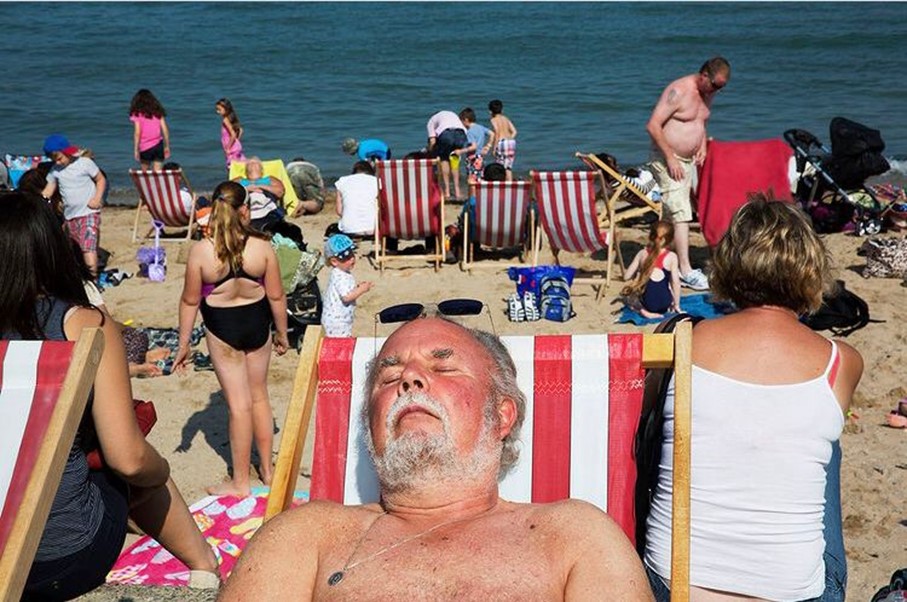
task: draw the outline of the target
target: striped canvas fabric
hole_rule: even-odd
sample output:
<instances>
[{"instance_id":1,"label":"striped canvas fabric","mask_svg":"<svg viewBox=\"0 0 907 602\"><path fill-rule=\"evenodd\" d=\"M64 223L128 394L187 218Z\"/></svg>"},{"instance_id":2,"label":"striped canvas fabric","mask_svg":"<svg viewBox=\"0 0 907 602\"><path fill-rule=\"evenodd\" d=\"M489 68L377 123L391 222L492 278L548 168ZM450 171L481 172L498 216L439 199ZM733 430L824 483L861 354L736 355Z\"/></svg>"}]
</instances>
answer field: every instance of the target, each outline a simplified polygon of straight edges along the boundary
<instances>
[{"instance_id":1,"label":"striped canvas fabric","mask_svg":"<svg viewBox=\"0 0 907 602\"><path fill-rule=\"evenodd\" d=\"M0 509L0 550L4 549L17 514L52 413L55 407L71 358L74 344L67 342L22 341L8 342L0 342Z\"/></svg>"},{"instance_id":2,"label":"striped canvas fabric","mask_svg":"<svg viewBox=\"0 0 907 602\"><path fill-rule=\"evenodd\" d=\"M570 498L584 499L607 511L633 541L634 537L633 506L636 471L632 455L633 441L641 409L644 373L641 366L642 336L638 334L562 336L549 335L502 337L517 366L518 384L527 397L526 415L521 434L520 461L501 483L501 496L512 501L541 503ZM366 449L358 417L365 400L364 384L367 364L384 341L380 339L327 338L323 341L319 361L319 375L311 497L351 504L378 501L378 483Z\"/></svg>"},{"instance_id":3,"label":"striped canvas fabric","mask_svg":"<svg viewBox=\"0 0 907 602\"><path fill-rule=\"evenodd\" d=\"M475 240L483 245L496 248L515 247L520 245L528 213L531 194L531 182L477 182L475 193L476 204L475 219Z\"/></svg>"},{"instance_id":4,"label":"striped canvas fabric","mask_svg":"<svg viewBox=\"0 0 907 602\"><path fill-rule=\"evenodd\" d=\"M595 180L597 173L590 171L568 171L564 172L533 172L532 175L541 222L552 248L578 253L591 252L607 248L607 234L599 230L595 196Z\"/></svg>"},{"instance_id":5,"label":"striped canvas fabric","mask_svg":"<svg viewBox=\"0 0 907 602\"><path fill-rule=\"evenodd\" d=\"M396 160L376 162L376 173L379 184L379 199L380 235L406 240L420 239L440 232L441 224L438 206L441 201L441 193L435 174L435 160L421 159L419 160Z\"/></svg>"},{"instance_id":6,"label":"striped canvas fabric","mask_svg":"<svg viewBox=\"0 0 907 602\"><path fill-rule=\"evenodd\" d=\"M185 227L189 225L191 220L191 212L186 211L180 197L180 185L182 181L182 170L174 170L157 172L130 170L130 175L140 195L141 199L149 208L153 217L163 222L166 227Z\"/></svg>"}]
</instances>

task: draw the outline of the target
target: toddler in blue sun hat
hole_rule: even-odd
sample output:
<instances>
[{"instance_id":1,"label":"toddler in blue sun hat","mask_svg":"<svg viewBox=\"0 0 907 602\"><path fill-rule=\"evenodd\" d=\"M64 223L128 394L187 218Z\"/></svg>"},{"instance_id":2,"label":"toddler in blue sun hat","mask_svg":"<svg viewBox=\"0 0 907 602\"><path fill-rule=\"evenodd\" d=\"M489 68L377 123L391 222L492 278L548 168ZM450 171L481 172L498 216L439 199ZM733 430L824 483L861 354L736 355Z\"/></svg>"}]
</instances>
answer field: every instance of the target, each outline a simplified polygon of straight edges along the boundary
<instances>
[{"instance_id":1,"label":"toddler in blue sun hat","mask_svg":"<svg viewBox=\"0 0 907 602\"><path fill-rule=\"evenodd\" d=\"M323 304L322 323L327 337L351 337L356 300L372 288L372 282L362 282L357 284L352 272L356 262L356 246L352 239L343 234L334 234L327 239L324 250L325 256L332 268L327 286L323 295Z\"/></svg>"}]
</instances>

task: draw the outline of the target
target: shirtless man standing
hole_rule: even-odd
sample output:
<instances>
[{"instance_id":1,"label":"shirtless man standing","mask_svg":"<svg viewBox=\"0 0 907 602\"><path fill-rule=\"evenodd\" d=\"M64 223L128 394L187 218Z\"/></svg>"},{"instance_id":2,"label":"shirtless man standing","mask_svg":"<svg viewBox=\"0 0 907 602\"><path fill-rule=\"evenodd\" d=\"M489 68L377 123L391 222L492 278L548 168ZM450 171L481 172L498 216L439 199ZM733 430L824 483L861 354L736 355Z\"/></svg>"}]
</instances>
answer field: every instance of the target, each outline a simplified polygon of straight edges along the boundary
<instances>
[{"instance_id":1,"label":"shirtless man standing","mask_svg":"<svg viewBox=\"0 0 907 602\"><path fill-rule=\"evenodd\" d=\"M666 217L675 222L675 242L679 263L681 284L695 290L708 290L708 280L701 270L692 268L689 257L689 223L693 218L690 195L696 168L702 164L705 158L707 140L706 127L710 114L710 107L713 96L726 85L730 77L730 64L723 57L714 57L705 62L698 73L685 76L669 84L662 93L647 125L647 130L653 142L651 169L661 189L665 206L669 213Z\"/></svg>"},{"instance_id":2,"label":"shirtless man standing","mask_svg":"<svg viewBox=\"0 0 907 602\"><path fill-rule=\"evenodd\" d=\"M525 398L517 387L514 364L499 339L488 333L471 330L440 318L423 318L404 325L387 340L371 368L367 388L369 396L362 418L369 430L367 441L380 482L381 503L349 507L317 500L281 514L265 525L249 544L221 595L221 600L549 600L653 600L640 562L622 531L602 512L586 502L567 500L550 504L522 504L505 501L498 496L498 480L518 459L517 439L525 409Z\"/></svg>"}]
</instances>

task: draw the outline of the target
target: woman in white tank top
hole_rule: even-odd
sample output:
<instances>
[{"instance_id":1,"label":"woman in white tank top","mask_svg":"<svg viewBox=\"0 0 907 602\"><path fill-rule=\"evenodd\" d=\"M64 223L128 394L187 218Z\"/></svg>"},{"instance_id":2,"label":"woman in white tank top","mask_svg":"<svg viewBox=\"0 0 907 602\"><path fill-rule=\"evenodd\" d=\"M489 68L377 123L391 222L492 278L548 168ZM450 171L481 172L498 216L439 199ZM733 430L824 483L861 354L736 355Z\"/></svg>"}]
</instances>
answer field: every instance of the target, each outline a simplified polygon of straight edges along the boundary
<instances>
[{"instance_id":1,"label":"woman in white tank top","mask_svg":"<svg viewBox=\"0 0 907 602\"><path fill-rule=\"evenodd\" d=\"M738 211L715 252L710 280L713 293L734 303L741 311L719 319L699 323L693 333L693 395L691 515L691 600L843 600L844 565L841 532L837 460L830 466L851 397L863 371L862 357L844 342L831 342L800 323L799 316L818 309L831 280L828 254L805 216L793 206L758 195ZM665 405L664 443L658 483L647 523L646 564L657 600L663 599L670 587L671 478L673 439L673 390L669 390ZM826 588L826 541L822 526L827 512L828 551L837 550L840 564L829 570L830 587Z\"/></svg>"}]
</instances>

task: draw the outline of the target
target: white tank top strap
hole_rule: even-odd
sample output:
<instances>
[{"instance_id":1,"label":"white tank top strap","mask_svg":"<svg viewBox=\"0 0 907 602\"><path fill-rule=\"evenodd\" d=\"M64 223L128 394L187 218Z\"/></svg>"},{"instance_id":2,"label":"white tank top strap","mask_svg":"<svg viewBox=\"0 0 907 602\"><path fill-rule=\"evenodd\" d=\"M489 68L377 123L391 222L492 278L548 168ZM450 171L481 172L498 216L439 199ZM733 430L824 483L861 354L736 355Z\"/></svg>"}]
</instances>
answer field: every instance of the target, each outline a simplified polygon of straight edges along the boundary
<instances>
[{"instance_id":1,"label":"white tank top strap","mask_svg":"<svg viewBox=\"0 0 907 602\"><path fill-rule=\"evenodd\" d=\"M838 370L840 366L840 354L837 346L835 340L830 340L831 346L831 352L829 361L823 374L831 387L833 387L836 379Z\"/></svg>"}]
</instances>

